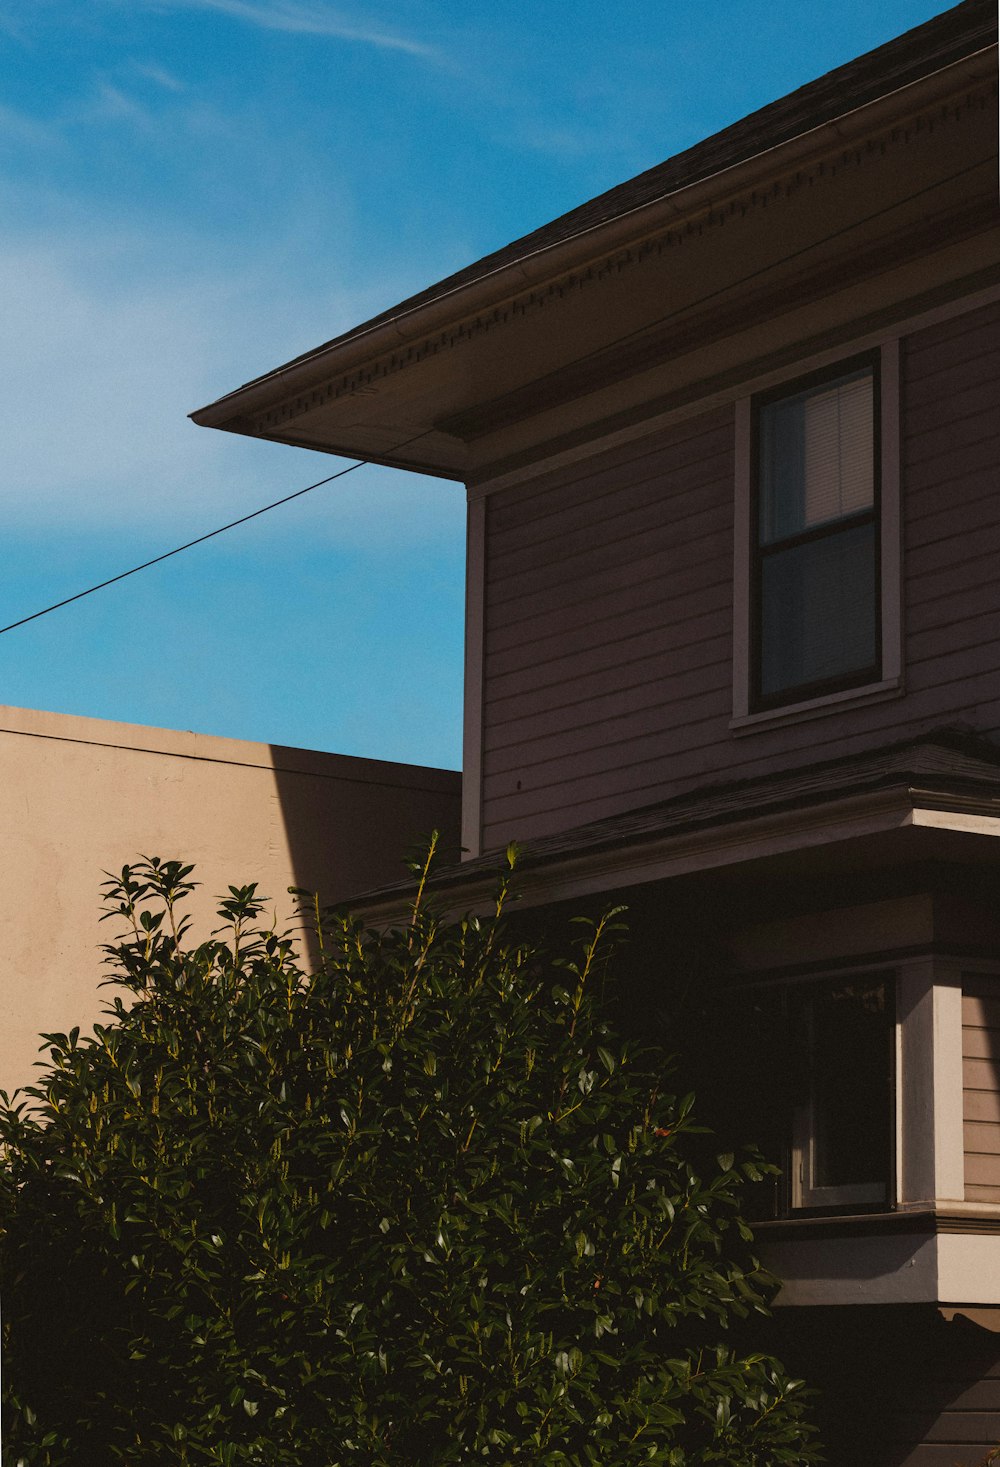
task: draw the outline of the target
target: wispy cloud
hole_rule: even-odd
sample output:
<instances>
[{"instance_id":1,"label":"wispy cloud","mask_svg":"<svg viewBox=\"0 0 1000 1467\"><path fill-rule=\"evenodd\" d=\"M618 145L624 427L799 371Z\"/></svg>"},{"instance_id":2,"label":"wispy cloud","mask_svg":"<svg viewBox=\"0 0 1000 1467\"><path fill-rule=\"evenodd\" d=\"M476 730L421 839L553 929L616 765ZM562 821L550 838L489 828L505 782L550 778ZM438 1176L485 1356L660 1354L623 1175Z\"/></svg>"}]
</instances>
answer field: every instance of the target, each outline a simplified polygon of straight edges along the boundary
<instances>
[{"instance_id":1,"label":"wispy cloud","mask_svg":"<svg viewBox=\"0 0 1000 1467\"><path fill-rule=\"evenodd\" d=\"M122 121L145 128L151 124L150 114L141 104L110 82L99 81L96 90L96 99L92 104L83 110L82 115L87 121Z\"/></svg>"},{"instance_id":2,"label":"wispy cloud","mask_svg":"<svg viewBox=\"0 0 1000 1467\"><path fill-rule=\"evenodd\" d=\"M213 11L261 28L299 34L321 36L355 42L384 49L400 51L427 60L441 60L440 52L432 45L353 19L342 12L323 4L301 3L297 0L272 0L267 5L253 0L166 0L160 8L183 8Z\"/></svg>"},{"instance_id":3,"label":"wispy cloud","mask_svg":"<svg viewBox=\"0 0 1000 1467\"><path fill-rule=\"evenodd\" d=\"M48 122L44 122L9 107L0 104L0 140L8 145L20 147L49 147L60 141L59 130Z\"/></svg>"},{"instance_id":4,"label":"wispy cloud","mask_svg":"<svg viewBox=\"0 0 1000 1467\"><path fill-rule=\"evenodd\" d=\"M133 62L131 69L133 73L151 82L165 90L175 93L180 93L186 90L185 83L158 65Z\"/></svg>"},{"instance_id":5,"label":"wispy cloud","mask_svg":"<svg viewBox=\"0 0 1000 1467\"><path fill-rule=\"evenodd\" d=\"M0 275L5 291L5 327L0 337L0 374L7 385L3 414L4 452L0 481L5 526L25 533L57 522L66 533L99 529L180 541L336 470L340 463L330 457L195 428L187 413L314 340L317 315L330 333L372 312L372 300L347 294L318 301L314 289L279 293L261 258L239 270L229 259L168 278L143 256L143 241L99 227L63 229L0 244ZM348 547L370 542L373 493L388 494L393 516L381 528L390 547L429 544L455 528L454 496L438 484L370 468L344 480L327 497L327 533ZM287 513L267 523L270 534L298 522Z\"/></svg>"}]
</instances>

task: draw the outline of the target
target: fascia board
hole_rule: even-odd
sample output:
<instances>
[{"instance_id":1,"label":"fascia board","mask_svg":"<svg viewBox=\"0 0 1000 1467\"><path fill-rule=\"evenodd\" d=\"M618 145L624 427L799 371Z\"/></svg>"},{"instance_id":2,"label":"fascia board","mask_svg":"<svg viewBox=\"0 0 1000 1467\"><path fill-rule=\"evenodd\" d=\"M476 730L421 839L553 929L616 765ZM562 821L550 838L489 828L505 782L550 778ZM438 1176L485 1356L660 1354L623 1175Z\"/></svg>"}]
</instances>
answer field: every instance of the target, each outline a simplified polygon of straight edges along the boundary
<instances>
[{"instance_id":1,"label":"fascia board","mask_svg":"<svg viewBox=\"0 0 1000 1467\"><path fill-rule=\"evenodd\" d=\"M633 247L709 207L724 207L730 197L762 185L777 174L806 165L838 146L843 147L989 75L996 47L992 45L918 80L732 165L606 221L591 225L572 237L538 249L431 300L285 364L189 415L197 425L249 431L238 422L296 393L305 391L335 375L344 374L487 309L493 309L566 273L593 265L622 247Z\"/></svg>"},{"instance_id":2,"label":"fascia board","mask_svg":"<svg viewBox=\"0 0 1000 1467\"><path fill-rule=\"evenodd\" d=\"M907 791L897 789L852 797L827 805L786 811L628 843L608 849L554 858L542 865L526 868L514 878L520 905L532 907L745 862L770 856L898 829L911 823L913 808ZM490 873L465 881L458 880L454 889L430 891L435 904L455 913L492 908L498 877ZM369 904L361 897L356 909L377 924L394 923L410 914L405 893ZM503 852L497 851L497 876L504 862Z\"/></svg>"},{"instance_id":3,"label":"fascia board","mask_svg":"<svg viewBox=\"0 0 1000 1467\"><path fill-rule=\"evenodd\" d=\"M897 787L801 808L783 810L737 821L626 843L613 848L552 858L544 864L524 869L514 882L521 907L535 907L863 838L907 828L927 828L1000 837L1000 816L996 801L980 796L935 795ZM505 860L503 852L497 851L496 874L481 875L429 893L436 906L452 914L489 911L494 905L498 877ZM407 892L366 901L360 896L356 910L375 925L395 925L410 918Z\"/></svg>"}]
</instances>

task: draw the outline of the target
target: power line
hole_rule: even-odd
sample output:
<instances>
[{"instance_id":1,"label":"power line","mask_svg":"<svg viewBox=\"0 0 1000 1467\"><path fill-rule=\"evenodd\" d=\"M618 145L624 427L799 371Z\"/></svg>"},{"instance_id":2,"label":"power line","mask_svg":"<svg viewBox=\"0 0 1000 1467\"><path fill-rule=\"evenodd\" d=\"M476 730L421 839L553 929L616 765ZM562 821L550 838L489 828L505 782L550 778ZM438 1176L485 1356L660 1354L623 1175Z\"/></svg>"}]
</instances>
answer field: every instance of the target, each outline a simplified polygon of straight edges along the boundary
<instances>
[{"instance_id":1,"label":"power line","mask_svg":"<svg viewBox=\"0 0 1000 1467\"><path fill-rule=\"evenodd\" d=\"M0 628L0 636L119 582L228 531L370 464L372 460L362 459L335 473L149 560ZM636 337L640 336L733 288L744 285L773 268L773 261L744 275L740 279L670 311L570 360L565 366L579 366ZM803 255L942 186L949 179L935 181L900 199L883 206L859 220L855 220L783 257L785 261ZM394 446L390 452L394 453L429 435L434 429L427 429ZM952 177L961 177L983 166L981 162L975 162Z\"/></svg>"},{"instance_id":2,"label":"power line","mask_svg":"<svg viewBox=\"0 0 1000 1467\"><path fill-rule=\"evenodd\" d=\"M0 628L1 635L106 588L258 517L370 464L370 460L362 459L324 478L140 564ZM394 447L394 452L416 441L427 434L422 433Z\"/></svg>"}]
</instances>

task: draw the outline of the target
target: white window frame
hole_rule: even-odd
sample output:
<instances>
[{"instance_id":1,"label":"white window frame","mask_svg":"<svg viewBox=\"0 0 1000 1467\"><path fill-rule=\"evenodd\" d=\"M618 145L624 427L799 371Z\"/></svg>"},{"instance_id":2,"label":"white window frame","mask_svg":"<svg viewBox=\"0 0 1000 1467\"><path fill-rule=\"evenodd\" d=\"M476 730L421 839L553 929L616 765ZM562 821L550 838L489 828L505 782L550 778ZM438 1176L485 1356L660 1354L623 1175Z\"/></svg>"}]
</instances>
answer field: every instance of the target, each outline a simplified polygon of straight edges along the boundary
<instances>
[{"instance_id":1,"label":"white window frame","mask_svg":"<svg viewBox=\"0 0 1000 1467\"><path fill-rule=\"evenodd\" d=\"M902 691L902 605L900 537L900 342L898 333L851 348L841 348L801 362L793 372L775 373L750 385L751 390L735 404L736 488L734 527L733 715L729 727L737 733L801 720L899 695ZM881 669L878 677L865 685L788 703L759 712L750 712L754 675L752 641L752 565L757 545L753 517L753 397L788 383L791 389L802 376L832 368L874 347L879 356L880 412L880 513Z\"/></svg>"},{"instance_id":2,"label":"white window frame","mask_svg":"<svg viewBox=\"0 0 1000 1467\"><path fill-rule=\"evenodd\" d=\"M920 1210L942 1205L1000 1214L1000 1204L964 1203L964 1124L962 1044L962 996L969 982L988 977L1000 981L1000 962L988 958L972 959L943 954L924 954L858 966L825 968L821 974L772 980L781 985L848 982L857 977L880 978L892 986L894 997L893 1161L885 1183L885 1209ZM875 1183L869 1190L876 1195L863 1196L864 1184L842 1189L812 1189L801 1186L799 1164L808 1164L811 1139L805 1107L792 1115L789 1191L790 1212L836 1210L852 1205L871 1210L882 1202L883 1185Z\"/></svg>"},{"instance_id":3,"label":"white window frame","mask_svg":"<svg viewBox=\"0 0 1000 1467\"><path fill-rule=\"evenodd\" d=\"M894 1052L892 1070L892 1084L887 1090L893 1114L882 1118L892 1139L889 1162L884 1181L872 1183L850 1183L837 1187L812 1186L816 1149L816 1133L811 1103L795 1108L791 1117L790 1158L790 1205L792 1211L838 1209L853 1205L867 1208L880 1205L887 1210L895 1203L896 1187L895 1169L892 1155L897 1141L896 1128L899 1101L898 1056ZM890 997L893 1034L898 1021L895 1016L896 968L889 967L861 971L840 976L802 982L795 986L821 988L855 980L870 980L883 983Z\"/></svg>"}]
</instances>

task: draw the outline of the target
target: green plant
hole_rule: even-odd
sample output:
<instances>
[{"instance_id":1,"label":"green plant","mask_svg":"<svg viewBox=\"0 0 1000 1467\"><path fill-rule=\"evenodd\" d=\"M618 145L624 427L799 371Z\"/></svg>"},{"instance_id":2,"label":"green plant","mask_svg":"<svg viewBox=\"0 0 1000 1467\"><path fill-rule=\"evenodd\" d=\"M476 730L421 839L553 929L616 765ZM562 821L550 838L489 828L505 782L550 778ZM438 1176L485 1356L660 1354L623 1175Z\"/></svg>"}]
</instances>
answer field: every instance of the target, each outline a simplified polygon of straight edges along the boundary
<instances>
[{"instance_id":1,"label":"green plant","mask_svg":"<svg viewBox=\"0 0 1000 1467\"><path fill-rule=\"evenodd\" d=\"M313 910L316 971L302 970L292 940L260 923L265 905L253 886L229 889L213 939L191 947L182 903L192 888L191 867L149 859L107 883L109 909L128 929L108 950L113 981L131 991L93 1036L45 1035L51 1064L39 1084L0 1112L7 1464L265 1464L269 1467L446 1467L447 1463L554 1464L806 1464L817 1460L799 1383L768 1356L739 1349L728 1326L766 1308L774 1283L753 1260L738 1198L759 1167L726 1155L696 1169L692 1098L669 1093L662 1054L615 1035L611 956L620 913L571 925L561 957L518 942L505 925L506 876L490 920L439 921L419 896L407 929L378 934L339 914Z\"/></svg>"}]
</instances>

